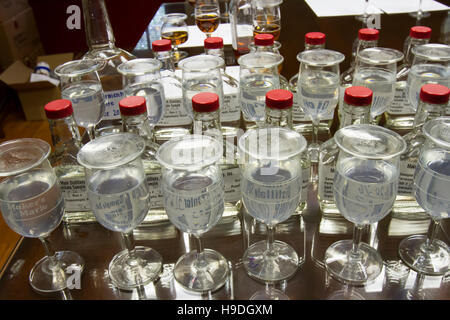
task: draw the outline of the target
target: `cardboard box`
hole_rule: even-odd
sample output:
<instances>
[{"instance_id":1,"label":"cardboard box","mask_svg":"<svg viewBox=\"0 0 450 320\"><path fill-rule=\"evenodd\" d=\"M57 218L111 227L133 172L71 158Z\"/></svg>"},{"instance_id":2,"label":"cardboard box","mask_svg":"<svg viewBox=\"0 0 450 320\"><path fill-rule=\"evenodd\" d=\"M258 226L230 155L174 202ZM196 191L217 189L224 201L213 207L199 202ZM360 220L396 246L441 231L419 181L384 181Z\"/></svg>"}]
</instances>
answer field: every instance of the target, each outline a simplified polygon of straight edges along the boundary
<instances>
[{"instance_id":1,"label":"cardboard box","mask_svg":"<svg viewBox=\"0 0 450 320\"><path fill-rule=\"evenodd\" d=\"M34 64L36 57L43 54L44 52L34 18L33 12L31 8L28 8L0 24L0 46L1 50L0 59L0 68L6 68L16 60L21 60L27 63Z\"/></svg>"},{"instance_id":2,"label":"cardboard box","mask_svg":"<svg viewBox=\"0 0 450 320\"><path fill-rule=\"evenodd\" d=\"M23 61L17 60L7 69L0 75L0 79L9 86L17 91L21 104L27 120L46 120L44 109L45 104L53 100L61 98L60 88L47 81L29 82L30 76L33 70L24 65ZM65 54L60 54L44 56L40 56L37 58L37 62L45 61L49 64L51 69L53 70L60 64L73 60L73 53L67 53Z\"/></svg>"},{"instance_id":3,"label":"cardboard box","mask_svg":"<svg viewBox=\"0 0 450 320\"><path fill-rule=\"evenodd\" d=\"M28 8L29 8L28 1L29 0L0 0L0 22L1 22L5 21L23 11Z\"/></svg>"}]
</instances>

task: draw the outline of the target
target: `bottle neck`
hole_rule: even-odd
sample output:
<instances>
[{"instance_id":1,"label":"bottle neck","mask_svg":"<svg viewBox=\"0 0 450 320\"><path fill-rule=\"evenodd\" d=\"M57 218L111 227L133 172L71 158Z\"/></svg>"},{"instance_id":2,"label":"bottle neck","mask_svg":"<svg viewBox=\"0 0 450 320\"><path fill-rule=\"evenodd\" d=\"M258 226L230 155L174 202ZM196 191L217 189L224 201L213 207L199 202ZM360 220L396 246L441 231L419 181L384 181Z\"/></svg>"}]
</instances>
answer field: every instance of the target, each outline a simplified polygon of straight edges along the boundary
<instances>
[{"instance_id":1,"label":"bottle neck","mask_svg":"<svg viewBox=\"0 0 450 320\"><path fill-rule=\"evenodd\" d=\"M193 111L194 120L193 118L191 133L201 135L207 135L215 138L219 140L223 139L222 134L220 120L220 109L210 112L199 112Z\"/></svg>"},{"instance_id":2,"label":"bottle neck","mask_svg":"<svg viewBox=\"0 0 450 320\"><path fill-rule=\"evenodd\" d=\"M104 0L83 0L82 3L85 22L86 36L87 42L90 50L110 48L111 49L115 48L115 40L111 24L109 19Z\"/></svg>"},{"instance_id":3,"label":"bottle neck","mask_svg":"<svg viewBox=\"0 0 450 320\"><path fill-rule=\"evenodd\" d=\"M292 129L293 128L292 117L292 108L282 109L274 109L266 107L266 118L265 122L267 126L272 127L279 127Z\"/></svg>"},{"instance_id":4,"label":"bottle neck","mask_svg":"<svg viewBox=\"0 0 450 320\"><path fill-rule=\"evenodd\" d=\"M324 49L325 47L325 43L317 45L309 44L305 43L305 51L310 50L320 49Z\"/></svg>"},{"instance_id":5,"label":"bottle neck","mask_svg":"<svg viewBox=\"0 0 450 320\"><path fill-rule=\"evenodd\" d=\"M407 46L406 51L404 54L405 55L405 59L404 61L407 66L410 67L412 63L414 56L412 50L416 46L429 43L429 39L418 39L409 37Z\"/></svg>"},{"instance_id":6,"label":"bottle neck","mask_svg":"<svg viewBox=\"0 0 450 320\"><path fill-rule=\"evenodd\" d=\"M52 164L56 164L60 160L64 158L67 162L71 158L73 163L64 163L67 164L77 164L76 157L78 152L81 147L81 136L79 130L75 121L72 115L61 119L49 119L49 127L54 148L54 151L52 155L51 160Z\"/></svg>"},{"instance_id":7,"label":"bottle neck","mask_svg":"<svg viewBox=\"0 0 450 320\"><path fill-rule=\"evenodd\" d=\"M146 112L142 114L131 116L123 116L122 114L123 131L132 133L140 136L145 139L146 143L149 142L153 142L153 131L151 126L148 120Z\"/></svg>"},{"instance_id":8,"label":"bottle neck","mask_svg":"<svg viewBox=\"0 0 450 320\"><path fill-rule=\"evenodd\" d=\"M418 107L414 120L414 130L420 130L423 125L426 122L441 116L445 116L447 104L434 104L426 103L420 100Z\"/></svg>"},{"instance_id":9,"label":"bottle neck","mask_svg":"<svg viewBox=\"0 0 450 320\"><path fill-rule=\"evenodd\" d=\"M370 113L370 106L355 106L344 103L343 111L341 120L340 125L340 129L350 125L355 124L371 124Z\"/></svg>"},{"instance_id":10,"label":"bottle neck","mask_svg":"<svg viewBox=\"0 0 450 320\"><path fill-rule=\"evenodd\" d=\"M159 52L154 52L155 58L161 62L162 63L161 68L160 70L163 71L168 70L172 72L175 72L175 68L173 58L172 51L163 51Z\"/></svg>"}]
</instances>

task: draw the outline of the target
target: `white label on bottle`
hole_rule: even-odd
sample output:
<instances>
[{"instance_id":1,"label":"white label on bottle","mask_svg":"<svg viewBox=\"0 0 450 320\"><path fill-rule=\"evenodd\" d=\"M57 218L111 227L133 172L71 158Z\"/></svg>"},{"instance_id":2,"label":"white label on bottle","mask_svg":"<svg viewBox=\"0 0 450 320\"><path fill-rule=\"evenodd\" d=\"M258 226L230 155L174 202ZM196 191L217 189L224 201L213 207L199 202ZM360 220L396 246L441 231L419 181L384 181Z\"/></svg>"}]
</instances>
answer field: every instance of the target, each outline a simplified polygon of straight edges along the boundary
<instances>
[{"instance_id":1,"label":"white label on bottle","mask_svg":"<svg viewBox=\"0 0 450 320\"><path fill-rule=\"evenodd\" d=\"M310 181L310 175L311 171L310 166L306 166L308 167L302 168L302 187L300 199L300 202L306 202L307 198L309 185Z\"/></svg>"},{"instance_id":2,"label":"white label on bottle","mask_svg":"<svg viewBox=\"0 0 450 320\"><path fill-rule=\"evenodd\" d=\"M149 190L149 198L150 196L149 207L152 208L158 208L163 207L164 203L164 200L161 188L161 182L162 178L161 173L150 173L146 174L146 180Z\"/></svg>"},{"instance_id":3,"label":"white label on bottle","mask_svg":"<svg viewBox=\"0 0 450 320\"><path fill-rule=\"evenodd\" d=\"M84 177L80 177L78 178L60 178L59 181L61 188L62 193L65 203L65 210L68 212L85 211L89 211L91 207L87 196Z\"/></svg>"},{"instance_id":4,"label":"white label on bottle","mask_svg":"<svg viewBox=\"0 0 450 320\"><path fill-rule=\"evenodd\" d=\"M105 91L104 94L105 106L105 110L103 118L105 120L120 119L119 101L125 97L125 94L123 90L117 90L113 91Z\"/></svg>"},{"instance_id":5,"label":"white label on bottle","mask_svg":"<svg viewBox=\"0 0 450 320\"><path fill-rule=\"evenodd\" d=\"M234 167L232 168L221 169L222 171L224 182L224 193L225 202L235 202L241 200L241 191L240 187L241 181L241 175L239 167Z\"/></svg>"},{"instance_id":6,"label":"white label on bottle","mask_svg":"<svg viewBox=\"0 0 450 320\"><path fill-rule=\"evenodd\" d=\"M394 99L392 103L388 108L388 114L399 115L414 114L415 112L411 105L410 104L407 98L405 87L400 86L396 86L394 97Z\"/></svg>"},{"instance_id":7,"label":"white label on bottle","mask_svg":"<svg viewBox=\"0 0 450 320\"><path fill-rule=\"evenodd\" d=\"M403 196L413 196L413 191L414 175L416 164L415 162L410 161L406 160L402 160L401 162L400 160L400 173L398 181L398 190L397 194Z\"/></svg>"},{"instance_id":8,"label":"white label on bottle","mask_svg":"<svg viewBox=\"0 0 450 320\"><path fill-rule=\"evenodd\" d=\"M321 200L332 201L334 201L333 188L333 187L335 168L333 165L324 165L323 163L319 163L319 175L318 192L318 196L319 196Z\"/></svg>"},{"instance_id":9,"label":"white label on bottle","mask_svg":"<svg viewBox=\"0 0 450 320\"><path fill-rule=\"evenodd\" d=\"M305 114L300 106L299 102L299 98L297 93L293 93L293 98L292 117L294 122L311 122L311 119L309 115ZM334 109L329 111L330 112L324 115L319 119L321 120L332 120L333 118L334 113Z\"/></svg>"},{"instance_id":10,"label":"white label on bottle","mask_svg":"<svg viewBox=\"0 0 450 320\"><path fill-rule=\"evenodd\" d=\"M185 110L183 105L182 98L176 98L172 99L166 99L165 111L163 116L158 123L158 126L170 126L187 125L191 123L192 121L190 117Z\"/></svg>"},{"instance_id":11,"label":"white label on bottle","mask_svg":"<svg viewBox=\"0 0 450 320\"><path fill-rule=\"evenodd\" d=\"M234 92L236 93L225 93L224 95L223 108L221 108L220 117L220 119L221 123L226 122L234 121L238 121L240 118L240 110L239 97L238 92Z\"/></svg>"}]
</instances>

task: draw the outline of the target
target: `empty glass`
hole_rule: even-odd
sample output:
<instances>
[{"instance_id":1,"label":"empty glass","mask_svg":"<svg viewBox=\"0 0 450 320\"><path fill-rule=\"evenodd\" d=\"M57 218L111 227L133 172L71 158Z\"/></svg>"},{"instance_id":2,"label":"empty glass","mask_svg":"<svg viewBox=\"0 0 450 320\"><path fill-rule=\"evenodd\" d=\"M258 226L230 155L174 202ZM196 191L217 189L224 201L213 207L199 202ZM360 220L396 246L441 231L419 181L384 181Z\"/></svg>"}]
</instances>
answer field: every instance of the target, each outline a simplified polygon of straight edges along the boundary
<instances>
[{"instance_id":1,"label":"empty glass","mask_svg":"<svg viewBox=\"0 0 450 320\"><path fill-rule=\"evenodd\" d=\"M180 60L187 57L188 53L184 51L179 51L178 46L184 43L188 40L188 29L186 21L187 15L183 13L172 13L164 15L162 18L163 23L161 27L161 38L170 40L172 42L174 62L176 63Z\"/></svg>"},{"instance_id":2,"label":"empty glass","mask_svg":"<svg viewBox=\"0 0 450 320\"><path fill-rule=\"evenodd\" d=\"M202 32L206 34L206 37L211 37L211 35L218 27L220 23L220 9L218 0L196 0L194 12L195 12L195 21L197 26Z\"/></svg>"},{"instance_id":3,"label":"empty glass","mask_svg":"<svg viewBox=\"0 0 450 320\"><path fill-rule=\"evenodd\" d=\"M142 161L140 157L145 149L145 142L143 138L130 133L120 133L100 137L88 143L81 148L77 156L77 160L85 169L86 188L88 192L88 197L96 220L103 226L111 231L122 232L124 243L126 249L115 255L109 265L109 276L113 284L122 289L131 289L148 284L158 276L162 267L162 259L159 253L149 247L135 246L133 238L133 229L143 221L149 211L149 192L146 180Z\"/></svg>"},{"instance_id":4,"label":"empty glass","mask_svg":"<svg viewBox=\"0 0 450 320\"><path fill-rule=\"evenodd\" d=\"M302 178L301 155L306 147L306 140L297 132L287 129L277 127L250 129L238 139L238 150L240 156L242 201L248 213L254 218L267 225L267 240L257 242L248 247L243 257L243 264L250 277L263 281L272 282L284 280L293 276L298 269L299 261L298 255L291 246L283 242L274 240L275 226L289 218L295 211L300 202L300 195L302 187Z\"/></svg>"},{"instance_id":5,"label":"empty glass","mask_svg":"<svg viewBox=\"0 0 450 320\"><path fill-rule=\"evenodd\" d=\"M335 51L324 49L317 49L300 52L297 56L297 59L300 63L297 93L300 106L305 113L311 117L313 130L312 140L308 148L311 156L311 161L318 162L318 153L319 149L318 132L320 119L332 112L338 103L339 87L339 73L340 75L339 65L346 57L342 54Z\"/></svg>"},{"instance_id":6,"label":"empty glass","mask_svg":"<svg viewBox=\"0 0 450 320\"><path fill-rule=\"evenodd\" d=\"M371 108L371 116L373 124L378 124L380 116L384 113L393 101L394 97L397 69L397 63L402 60L404 56L402 52L394 49L377 47L368 48L358 52L358 57L356 60L355 72L352 86L363 86L373 90L373 100Z\"/></svg>"},{"instance_id":7,"label":"empty glass","mask_svg":"<svg viewBox=\"0 0 450 320\"><path fill-rule=\"evenodd\" d=\"M202 92L209 92L216 93L219 97L220 106L223 106L223 86L221 73L221 69L224 64L224 60L220 57L209 55L199 55L187 58L179 62L179 66L182 71L182 89L183 105L188 114L193 118L192 101L192 97L196 94Z\"/></svg>"},{"instance_id":8,"label":"empty glass","mask_svg":"<svg viewBox=\"0 0 450 320\"><path fill-rule=\"evenodd\" d=\"M206 135L189 135L184 137L176 138L164 143L158 151L156 156L162 167L162 187L166 212L171 222L180 230L194 236L197 240L197 249L187 253L178 259L173 270L175 280L186 289L199 292L216 290L225 284L228 276L228 267L227 260L219 253L213 250L202 248L200 237L216 225L224 212L224 183L222 173L219 167L218 162L222 156L222 143Z\"/></svg>"},{"instance_id":9,"label":"empty glass","mask_svg":"<svg viewBox=\"0 0 450 320\"><path fill-rule=\"evenodd\" d=\"M436 238L440 227L440 220L450 217L450 201L449 197L450 181L450 117L440 117L425 123L422 130L425 135L427 140L421 151L415 171L414 177L415 197L418 203L432 218L432 224L428 235L413 235L401 241L399 248L399 254L404 263L416 272L427 275L436 276L445 274L449 270L450 262L450 251L448 245L444 242Z\"/></svg>"},{"instance_id":10,"label":"empty glass","mask_svg":"<svg viewBox=\"0 0 450 320\"><path fill-rule=\"evenodd\" d=\"M98 73L105 65L104 60L84 59L82 60L76 60L65 63L59 66L55 70L55 74L60 78L61 95L63 99L67 99L71 101L73 106L74 116L77 125L85 128L91 141L95 138L95 127L100 121L105 111L105 105L102 87Z\"/></svg>"},{"instance_id":11,"label":"empty glass","mask_svg":"<svg viewBox=\"0 0 450 320\"><path fill-rule=\"evenodd\" d=\"M24 237L33 238L39 238L45 248L46 256L38 261L33 267L29 276L30 285L38 292L47 293L64 290L67 286L64 269L69 267L83 271L84 261L77 253L69 251L54 252L51 247L49 239L51 232L59 226L64 214L64 199L55 173L48 160L51 149L48 143L40 139L24 138L0 143L0 208L5 221L11 229Z\"/></svg>"},{"instance_id":12,"label":"empty glass","mask_svg":"<svg viewBox=\"0 0 450 320\"><path fill-rule=\"evenodd\" d=\"M161 63L159 60L147 58L141 58L128 61L120 65L117 69L122 75L123 86L126 96L141 96L146 99L147 107L147 113L150 125L151 124L153 128L159 121L164 113L165 105L165 95L160 73Z\"/></svg>"},{"instance_id":13,"label":"empty glass","mask_svg":"<svg viewBox=\"0 0 450 320\"><path fill-rule=\"evenodd\" d=\"M256 122L257 126L263 126L265 122L265 111L266 105L265 100L265 96L268 91L275 89L280 89L280 79L278 71L278 67L284 60L281 55L269 52L254 52L241 56L238 60L240 67L240 102L242 111L246 121L251 121Z\"/></svg>"},{"instance_id":14,"label":"empty glass","mask_svg":"<svg viewBox=\"0 0 450 320\"><path fill-rule=\"evenodd\" d=\"M345 282L358 284L373 280L380 274L383 266L382 260L378 252L366 243L361 243L361 235L364 226L378 222L390 212L396 197L399 172L399 156L406 150L406 144L402 137L394 132L379 126L364 124L357 124L344 127L335 133L334 138L340 150L334 176L333 190L336 206L345 218L355 224L353 236L353 240L342 240L334 243L326 250L324 261L327 271L333 276Z\"/></svg>"},{"instance_id":15,"label":"empty glass","mask_svg":"<svg viewBox=\"0 0 450 320\"><path fill-rule=\"evenodd\" d=\"M429 83L435 83L450 87L450 46L442 44L424 44L413 48L412 51L414 56L411 68L408 76L406 89L408 99L414 110L417 110L419 99L420 90L423 85Z\"/></svg>"}]
</instances>

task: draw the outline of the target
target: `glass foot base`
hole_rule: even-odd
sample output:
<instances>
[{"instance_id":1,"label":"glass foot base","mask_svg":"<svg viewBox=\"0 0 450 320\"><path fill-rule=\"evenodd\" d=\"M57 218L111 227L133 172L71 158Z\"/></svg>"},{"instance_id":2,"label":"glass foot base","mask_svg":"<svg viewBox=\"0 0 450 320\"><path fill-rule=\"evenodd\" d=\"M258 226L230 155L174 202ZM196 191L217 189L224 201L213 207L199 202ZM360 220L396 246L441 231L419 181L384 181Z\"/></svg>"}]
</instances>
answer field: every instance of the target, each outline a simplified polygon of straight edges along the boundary
<instances>
[{"instance_id":1,"label":"glass foot base","mask_svg":"<svg viewBox=\"0 0 450 320\"><path fill-rule=\"evenodd\" d=\"M374 280L381 272L383 266L381 257L376 250L365 243L360 243L360 250L357 257L351 257L350 255L353 243L352 240L341 240L331 245L326 251L324 261L327 270L331 275L340 280L347 283L360 284Z\"/></svg>"},{"instance_id":2,"label":"glass foot base","mask_svg":"<svg viewBox=\"0 0 450 320\"><path fill-rule=\"evenodd\" d=\"M175 280L184 288L191 291L198 292L214 291L222 287L226 282L228 277L229 271L227 260L218 252L210 249L204 249L203 252L204 262L200 263L199 264L197 252L198 251L194 250L183 255L177 262L173 271Z\"/></svg>"},{"instance_id":3,"label":"glass foot base","mask_svg":"<svg viewBox=\"0 0 450 320\"><path fill-rule=\"evenodd\" d=\"M423 235L414 235L402 240L399 246L399 254L403 262L414 271L427 275L434 276L444 275L449 269L450 261L450 251L447 245L442 241L435 239L429 247L427 244L427 236Z\"/></svg>"},{"instance_id":4,"label":"glass foot base","mask_svg":"<svg viewBox=\"0 0 450 320\"><path fill-rule=\"evenodd\" d=\"M84 269L85 263L83 258L75 252L69 251L60 251L55 253L56 258L60 264L59 266L50 266L50 259L46 256L39 260L33 267L29 276L29 283L35 291L43 293L49 293L61 291L67 287L67 283L66 279L75 272L81 275Z\"/></svg>"},{"instance_id":5,"label":"glass foot base","mask_svg":"<svg viewBox=\"0 0 450 320\"><path fill-rule=\"evenodd\" d=\"M250 300L290 300L288 296L283 292L277 289L269 289L267 290L262 290L255 293L250 297Z\"/></svg>"},{"instance_id":6,"label":"glass foot base","mask_svg":"<svg viewBox=\"0 0 450 320\"><path fill-rule=\"evenodd\" d=\"M162 270L162 258L158 252L150 248L140 246L136 246L133 252L133 257L130 256L130 252L128 250L124 250L115 255L109 265L109 275L111 280L114 285L121 289L130 290L140 286L144 286L157 278Z\"/></svg>"},{"instance_id":7,"label":"glass foot base","mask_svg":"<svg viewBox=\"0 0 450 320\"><path fill-rule=\"evenodd\" d=\"M269 254L267 253L267 241L259 241L248 248L245 253L243 258L244 266L249 276L257 280L268 282L276 282L290 278L297 272L299 264L299 259L297 254L293 248L284 242L278 241L274 241L273 246L273 253Z\"/></svg>"}]
</instances>

